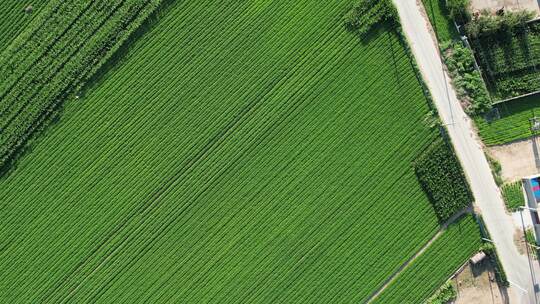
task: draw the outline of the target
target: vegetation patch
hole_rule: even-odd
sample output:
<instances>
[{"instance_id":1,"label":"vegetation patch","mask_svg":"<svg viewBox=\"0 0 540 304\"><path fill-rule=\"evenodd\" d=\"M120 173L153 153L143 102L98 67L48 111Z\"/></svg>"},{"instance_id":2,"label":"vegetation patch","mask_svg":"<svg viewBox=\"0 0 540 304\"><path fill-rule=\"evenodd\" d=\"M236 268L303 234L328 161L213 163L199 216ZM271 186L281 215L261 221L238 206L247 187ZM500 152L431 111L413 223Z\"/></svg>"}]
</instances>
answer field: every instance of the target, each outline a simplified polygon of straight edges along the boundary
<instances>
[{"instance_id":1,"label":"vegetation patch","mask_svg":"<svg viewBox=\"0 0 540 304\"><path fill-rule=\"evenodd\" d=\"M445 42L459 39L459 36L455 27L453 23L452 19L448 18L450 12L446 4L447 0L423 0L423 3L430 21L434 28L437 38L441 42Z\"/></svg>"},{"instance_id":2,"label":"vegetation patch","mask_svg":"<svg viewBox=\"0 0 540 304\"><path fill-rule=\"evenodd\" d=\"M469 9L470 7L470 0L445 0L449 12L448 16L453 20L459 24L466 24L471 18L471 14Z\"/></svg>"},{"instance_id":3,"label":"vegetation patch","mask_svg":"<svg viewBox=\"0 0 540 304\"><path fill-rule=\"evenodd\" d=\"M454 87L460 100L469 114L474 115L486 112L491 109L492 102L481 75L475 66L474 55L470 49L466 47L460 39L451 16L455 16L466 13L466 8L462 13L460 9L464 5L468 5L468 1L424 0L423 2L431 22L435 29L443 57L450 73Z\"/></svg>"},{"instance_id":4,"label":"vegetation patch","mask_svg":"<svg viewBox=\"0 0 540 304\"><path fill-rule=\"evenodd\" d=\"M525 206L525 201L523 192L522 187L522 182L520 181L511 183L505 184L501 187L502 195L508 210L513 211L517 211L521 207Z\"/></svg>"},{"instance_id":5,"label":"vegetation patch","mask_svg":"<svg viewBox=\"0 0 540 304\"><path fill-rule=\"evenodd\" d=\"M172 1L157 23L133 44L125 58L77 101L67 103L60 122L43 134L31 153L19 160L17 170L0 181L0 204L2 208L0 279L2 302L53 303L63 302L124 303L148 302L217 303L310 303L361 303L409 257L415 254L439 229L437 218L410 164L439 134L422 122L430 109L409 58L396 31L383 23L369 39L360 44L357 36L344 28L341 16L349 9L348 1L209 1L205 6L199 1ZM432 295L432 285L416 286L418 293ZM449 244L438 251L451 257L455 248Z\"/></svg>"},{"instance_id":6,"label":"vegetation patch","mask_svg":"<svg viewBox=\"0 0 540 304\"><path fill-rule=\"evenodd\" d=\"M440 138L427 148L417 159L414 164L415 171L418 177L420 182L428 195L432 203L436 213L440 221L444 222L457 212L470 205L473 199L472 194L470 190L462 168L451 146Z\"/></svg>"},{"instance_id":7,"label":"vegetation patch","mask_svg":"<svg viewBox=\"0 0 540 304\"><path fill-rule=\"evenodd\" d=\"M536 94L497 104L493 108L495 112L490 116L496 116L495 118L482 115L474 117L479 133L486 145L493 145L504 144L510 142L529 138L534 134L531 130L531 119L540 115L540 94Z\"/></svg>"},{"instance_id":8,"label":"vegetation patch","mask_svg":"<svg viewBox=\"0 0 540 304\"><path fill-rule=\"evenodd\" d=\"M373 26L382 22L388 21L397 22L397 13L391 1L392 0L358 0L353 5L353 7L344 15L344 22L347 29L358 32L362 36L364 36L373 29Z\"/></svg>"},{"instance_id":9,"label":"vegetation patch","mask_svg":"<svg viewBox=\"0 0 540 304\"><path fill-rule=\"evenodd\" d=\"M456 299L457 297L457 291L452 281L448 281L440 287L438 291L425 302L425 304L445 304L450 302Z\"/></svg>"},{"instance_id":10,"label":"vegetation patch","mask_svg":"<svg viewBox=\"0 0 540 304\"><path fill-rule=\"evenodd\" d=\"M458 97L467 104L467 110L470 114L474 115L486 112L492 107L492 102L480 73L475 67L474 62L474 56L471 50L463 45L462 41L452 41L441 44L441 47L446 64L451 74L452 80L457 92Z\"/></svg>"},{"instance_id":11,"label":"vegetation patch","mask_svg":"<svg viewBox=\"0 0 540 304\"><path fill-rule=\"evenodd\" d=\"M529 246L530 252L532 252L533 258L537 260L540 260L540 248L538 245L533 228L528 228L525 232L525 237L526 245Z\"/></svg>"},{"instance_id":12,"label":"vegetation patch","mask_svg":"<svg viewBox=\"0 0 540 304\"><path fill-rule=\"evenodd\" d=\"M43 7L45 7L49 0L33 0L30 2L14 1L7 0L5 1L0 1L0 10L1 14L0 23L0 51L5 49L11 42L14 39L22 32L39 13ZM31 9L28 13L26 9L31 7ZM27 4L31 2L31 5Z\"/></svg>"}]
</instances>

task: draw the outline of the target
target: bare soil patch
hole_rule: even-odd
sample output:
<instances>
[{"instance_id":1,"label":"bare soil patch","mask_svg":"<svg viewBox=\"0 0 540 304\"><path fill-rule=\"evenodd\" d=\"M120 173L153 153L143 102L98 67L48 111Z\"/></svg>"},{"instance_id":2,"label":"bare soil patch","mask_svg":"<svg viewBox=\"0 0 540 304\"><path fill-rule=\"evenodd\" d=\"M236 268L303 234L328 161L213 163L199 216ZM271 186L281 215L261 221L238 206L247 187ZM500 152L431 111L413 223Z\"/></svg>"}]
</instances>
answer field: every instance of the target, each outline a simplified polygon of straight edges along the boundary
<instances>
[{"instance_id":1,"label":"bare soil patch","mask_svg":"<svg viewBox=\"0 0 540 304\"><path fill-rule=\"evenodd\" d=\"M502 168L501 176L506 181L515 181L521 179L522 177L536 174L540 172L540 148L538 139L527 139L502 145L487 147L488 153L500 163Z\"/></svg>"},{"instance_id":2,"label":"bare soil patch","mask_svg":"<svg viewBox=\"0 0 540 304\"><path fill-rule=\"evenodd\" d=\"M472 303L479 304L491 304L514 303L510 298L510 295L505 287L501 287L496 283L495 278L494 269L487 259L479 264L473 266L469 265L465 266L461 272L457 274L454 280L458 295L455 304L468 304Z\"/></svg>"}]
</instances>

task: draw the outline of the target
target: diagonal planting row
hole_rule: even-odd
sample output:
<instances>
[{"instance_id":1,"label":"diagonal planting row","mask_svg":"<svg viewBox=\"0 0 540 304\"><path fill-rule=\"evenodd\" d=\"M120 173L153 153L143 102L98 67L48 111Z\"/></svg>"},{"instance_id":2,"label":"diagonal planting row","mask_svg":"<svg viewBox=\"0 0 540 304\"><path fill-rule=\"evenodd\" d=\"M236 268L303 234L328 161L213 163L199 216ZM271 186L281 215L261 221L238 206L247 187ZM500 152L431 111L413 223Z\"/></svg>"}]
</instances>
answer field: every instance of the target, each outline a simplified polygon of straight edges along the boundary
<instances>
[{"instance_id":1,"label":"diagonal planting row","mask_svg":"<svg viewBox=\"0 0 540 304\"><path fill-rule=\"evenodd\" d=\"M0 10L1 14L0 23L0 51L4 50L31 22L40 22L35 20L42 8L45 7L49 0L38 0L32 1L31 6L27 3L15 0L0 1Z\"/></svg>"},{"instance_id":2,"label":"diagonal planting row","mask_svg":"<svg viewBox=\"0 0 540 304\"><path fill-rule=\"evenodd\" d=\"M331 194L342 196L344 191L341 186L333 185L334 188L331 192L330 189L326 189L329 192L324 197L316 197L322 195L315 192L309 196L309 190L305 190L307 192L298 193L298 196L294 196L293 198L285 196L276 198L276 192L284 195L294 190L298 185L297 183L299 180L306 179L310 174L315 174L317 171L333 172L333 177L326 176L326 179L323 175L317 184L327 179L339 179L341 171L331 170L330 167L320 167L319 165L310 164L317 160L319 154L313 155L314 152L320 153L320 155L336 155L322 148L322 147L337 145L341 151L337 150L333 152L341 155L343 153L348 156L343 160L350 159L352 162L353 158L361 159L362 152L355 156L354 150L346 149L347 145L342 145L341 143L332 141L327 137L329 134L327 133L337 125L346 126L347 121L352 118L344 113L359 113L362 110L358 107L363 106L365 110L368 105L359 103L355 107L344 107L342 111L335 113L335 119L339 119L338 121L332 119L323 119L321 116L319 123L322 121L326 126L316 126L319 134L315 133L313 135L316 142L304 141L298 135L288 134L293 130L305 128L315 128L301 119L302 116L288 117L284 116L283 119L278 119L278 115L275 119L271 119L269 108L271 106L279 106L276 110L283 107L276 114L280 114L280 116L289 113L291 110L284 108L288 103L287 101L280 102L279 96L274 97L275 100L269 105L265 106L266 110L259 110L257 116L263 115L259 119L250 118L250 124L241 127L245 131L237 130L231 136L234 136L227 141L232 143L238 143L232 146L227 145L207 156L211 159L207 161L205 163L213 159L231 159L235 155L235 161L227 161L226 163L233 164L233 167L223 166L222 162L211 161L208 165L214 166L214 168L209 168L204 163L198 164L198 166L203 166L202 168L194 168L198 174L190 173L189 178L180 178L176 183L177 184L172 190L182 196L173 201L192 201L192 200L215 201L217 204L206 211L200 208L205 208L205 204L194 204L193 202L190 205L182 208L178 204L171 204L172 201L165 205L160 202L156 202L159 205L163 205L150 213L146 212L140 215L139 220L134 220L130 225L134 230L126 235L117 237L113 242L123 244L119 249L112 252L115 256L124 254L137 255L144 254L147 257L149 253L155 252L152 248L158 248L161 252L171 253L173 255L163 260L168 261L170 258L182 258L183 260L175 262L178 265L189 264L191 259L195 259L197 254L205 251L203 246L212 246L213 250L221 247L214 247L216 244L208 240L219 239L223 237L221 233L226 233L227 231L236 231L239 227L237 225L244 226L244 231L236 242L244 240L238 245L247 246L249 243L243 243L249 240L249 238L246 239L247 234L255 238L258 234L263 236L266 229L269 229L272 222L269 222L264 227L267 228L261 229L263 227L253 226L254 222L246 225L245 221L242 220L247 215L241 216L237 213L245 208L246 211L249 211L254 218L269 218L275 224L280 220L276 215L285 216L287 214L278 204L272 209L268 210L270 212L263 214L257 208L250 207L248 202L258 198L271 197L277 202L282 200L291 200L293 203L296 200L302 201L306 204L304 207L309 207L310 200L335 201L337 198L326 197ZM292 163L297 166L305 163L306 171L298 168L290 172L294 175L301 172L302 175L294 178L292 175L290 178L298 181L292 184L283 184L282 187L288 186L292 188L287 189L272 188L276 185L276 179L260 180L261 184L252 181L250 187L258 187L254 189L245 188L235 183L230 184L224 183L230 179L221 175L226 174L226 172L237 172L238 170L244 174L249 174L250 171L254 174L256 172L265 172L267 170L275 171L272 167L263 168L267 166L267 161L264 161L270 155L275 153L268 151L269 153L260 153L264 151L264 147L271 147L279 143L281 149L294 146L294 142L302 142L305 148L310 147L310 151L301 152L300 156L304 158L310 156L314 157L305 159L306 162L294 159ZM73 290L79 294L77 300L92 301L100 298L112 299L111 297L115 295L108 295L103 297L103 293L109 292L110 288L106 285L114 283L116 285L116 278L124 272L119 269L113 271L108 266L107 269L100 261L93 265L97 269L90 268L87 271L88 279L83 278L77 282L82 285L73 285L75 288L67 288L68 299L73 301ZM211 226L209 221L217 220L222 218L224 210L219 207L220 202L214 199L201 199L200 196L206 196L205 193L189 191L188 189L207 189L218 195L215 190L221 189L225 193L237 193L239 191L246 194L255 195L252 199L248 199L242 203L248 203L243 208L241 205L234 206L234 211L221 220L219 226ZM315 204L310 206L311 211L308 213L310 217L313 217L313 221L334 222L341 223L335 227L338 230L345 229L348 222L341 222L340 218L346 214L345 207L356 209L358 206L347 204L347 201L343 202L345 204L343 210L340 212L340 207L330 204L324 206L330 208L327 212ZM171 273L165 277L166 269L163 270L164 272L156 271L156 274L160 273L163 280L166 280L167 276L170 276L175 279L183 279L188 281L178 282L174 286L184 286L187 284L198 284L197 281L204 277L211 278L213 274L209 265L213 262L201 260L200 263L192 268L193 275L186 275L186 273ZM185 249L190 249L185 253L174 250L174 255L170 249L163 248L162 246L152 245L155 237L165 234L163 238L159 238L164 240L167 239L167 235L184 235L189 240L196 242L191 246L184 243ZM257 142L264 139L253 135L240 136L249 140L248 141L238 141L233 139L240 135L233 135L237 133L256 132L264 137L272 135L287 139L288 143L274 141L266 144L251 144L248 142L255 140ZM141 265L150 265L155 268L156 264L139 262L138 258L119 259L114 264L117 267L141 267ZM318 110L320 114L321 110L313 105L309 106L309 101L321 91L314 90L313 97L304 96L295 97L304 100L304 106L294 111L295 115L299 115L301 113L307 117L314 117L308 113L303 112L299 109L308 107L312 111ZM339 83L342 87L328 91L323 96L320 96L321 100L327 100L329 97L328 94L335 90L337 92L348 92L344 97L346 101L356 100L355 95L348 95L352 93L347 90L350 88L350 83ZM216 261L227 258L231 263L245 260L235 255L227 254L227 251L223 251L223 248L220 251L208 256L216 259ZM302 244L311 238L321 237L321 232L317 228L311 232L297 235L302 238L294 242L291 240L293 244ZM251 164L256 163L262 165L262 168L255 170L251 165L244 169L240 170L242 167L240 167L243 162L242 159L253 154L262 160L258 161L255 159L249 161ZM370 91L381 91L382 92L385 84L383 80L390 71L384 71L376 78L372 80L376 83L376 88L370 88ZM289 225L294 224L294 219L300 216L308 216L307 214L300 214L298 212L307 212L308 211L296 208L291 210L297 210L287 220L289 224L278 224L278 227L290 227L290 229L295 230ZM273 265L278 265L295 260L295 258L289 254L283 254L281 257L290 257L291 259L282 260L280 263L270 259L264 261L265 267L273 267ZM150 284L153 287L148 294L157 297L161 295L158 287L162 285L161 281L159 284ZM421 238L420 235L425 235L425 233L433 230L429 226L418 227L428 230L417 236L412 230L410 235L405 238L410 241L415 237ZM392 105L389 102L379 107L375 103L372 106L383 112L391 111ZM368 231L369 225L373 223L363 223L361 226L354 229L348 229L348 233L352 233L356 229L359 234L359 231ZM256 255L252 256L252 261L247 260L248 266L257 266L257 268L262 267L262 265L253 260L258 255L253 250L248 250ZM222 286L217 283L222 281L221 279L214 284L205 283L208 288L225 288L225 290L230 290L231 286ZM362 167L365 166L377 171L376 167L373 168L373 165L376 165L377 162L368 163L356 163ZM199 217L205 215L207 219L190 219L188 214L193 213ZM203 187L192 184L196 181L212 182ZM182 297L182 294L191 289L189 287L182 288L181 292L177 290L177 297ZM336 107L332 103L325 104L324 112ZM185 220L189 222L183 223L175 223L174 219L182 218L185 215ZM370 134L371 138L368 137L363 139L371 142L375 140L378 135ZM370 177L360 175L364 181L356 184L366 184ZM357 256L367 259L367 252L358 252ZM342 75L345 79L354 79L354 74L347 74ZM261 270L253 269L249 271L246 269L245 276ZM223 225L232 225L234 223L236 229L225 229ZM398 58L403 68L407 67L406 61L401 60L404 58ZM185 231L173 233L170 232L171 229L187 229ZM207 223L202 227L193 226L190 223ZM262 123L271 124L262 129L256 126ZM414 246L422 242L411 241L407 246ZM177 241L169 241L167 246L173 246L178 243ZM334 216L325 220L319 216L324 216L326 214ZM238 250L242 252L240 248L228 247L228 250L234 250L235 253ZM260 299L271 297L269 294L257 296ZM279 152L286 158L282 160L285 161L290 157L287 154L282 154L284 151ZM369 208L370 212L376 214L378 211L375 208ZM336 235L331 233L332 230L329 230L327 235L328 238ZM410 151L405 150L401 152L405 155L411 155ZM280 271L268 271L268 274L279 274ZM354 128L349 132L352 134L343 134L346 137L354 134ZM346 174L349 175L357 171L346 170ZM370 196L376 196L380 194L375 190ZM332 247L330 238L325 246ZM308 87L304 89L307 93L314 89ZM378 151L381 148L375 145L371 148ZM241 148L244 146L250 150L240 153L243 149ZM225 150L230 156L220 156ZM351 292L349 296L358 297L358 294ZM271 161L271 163L279 163L281 161L277 159ZM402 80L408 82L415 79L406 78ZM94 284L98 283L101 288L95 289ZM391 235L385 235L389 242L392 237ZM327 82L322 88L323 90L330 85ZM170 264L167 266L167 263L163 264L163 267L170 268ZM385 272L378 274L384 279ZM280 134L285 127L288 132ZM304 249L296 248L298 254ZM243 281L247 282L252 280L248 277ZM247 229L257 229L256 231L249 232ZM131 275L121 276L129 279ZM193 277L198 272L199 278ZM242 301L242 297L237 298L237 301ZM216 274L224 275L226 273L221 272ZM365 287L368 291L371 284ZM373 71L369 71L370 75L374 75ZM379 252L371 252L377 256ZM258 207L265 209L263 204ZM148 228L141 227L141 225L149 226ZM291 294L291 296L299 295L298 293ZM354 237L355 234L350 234L349 237ZM111 260L109 256L105 263ZM205 265L210 268L200 268ZM245 295L252 294L255 295L252 291ZM385 174L392 174L392 172L385 172ZM278 235L282 234L276 231L275 234ZM197 233L197 237L194 237L193 233ZM229 276L225 281L232 279ZM420 136L422 133L416 134L415 136ZM296 87L293 82L290 85ZM381 160L381 164L387 161ZM278 172L284 169L276 169ZM224 293L230 297L230 293ZM231 190L224 190L233 187ZM204 226L209 225L205 230ZM316 149L316 147L321 147L321 149ZM288 90L282 91L282 94ZM408 178L409 181L415 181ZM311 134L308 132L303 134ZM314 188L310 188L313 192ZM387 199L391 199L391 195ZM160 197L160 201L164 199ZM309 227L317 227L311 225ZM393 263L389 263L390 267ZM296 104L291 104L289 107ZM384 144L381 141L379 144ZM247 157L250 160L252 157ZM178 183L183 181L183 184ZM429 209L424 210L429 212ZM144 232L151 229L149 232ZM103 253L108 253L104 250ZM259 290L253 287L254 290ZM81 296L86 296L82 299ZM190 298L192 301L197 301ZM407 96L403 95L405 99ZM253 179L246 179L248 181ZM303 224L298 227L301 228ZM367 250L368 246L364 248ZM309 275L310 278L313 274ZM341 140L343 144L343 138ZM223 152L219 152L221 149ZM347 167L343 167L345 170ZM291 207L295 205L289 205ZM220 234L216 234L218 231ZM249 246L245 248L249 249ZM282 249L286 249L287 246Z\"/></svg>"},{"instance_id":3,"label":"diagonal planting row","mask_svg":"<svg viewBox=\"0 0 540 304\"><path fill-rule=\"evenodd\" d=\"M162 0L73 1L69 2L52 0L31 25L0 54L0 167L4 166L15 157L17 152L54 112L67 96L81 88L84 84L129 37L159 5Z\"/></svg>"}]
</instances>

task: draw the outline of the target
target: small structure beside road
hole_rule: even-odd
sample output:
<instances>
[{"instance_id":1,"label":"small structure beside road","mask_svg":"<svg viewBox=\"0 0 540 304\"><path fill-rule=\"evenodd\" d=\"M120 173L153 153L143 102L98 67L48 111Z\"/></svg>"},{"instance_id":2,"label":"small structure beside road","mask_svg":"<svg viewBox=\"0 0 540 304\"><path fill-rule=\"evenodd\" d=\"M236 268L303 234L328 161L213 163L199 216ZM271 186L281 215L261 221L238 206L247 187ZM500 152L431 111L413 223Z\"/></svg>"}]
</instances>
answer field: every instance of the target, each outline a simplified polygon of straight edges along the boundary
<instances>
[{"instance_id":1,"label":"small structure beside road","mask_svg":"<svg viewBox=\"0 0 540 304\"><path fill-rule=\"evenodd\" d=\"M470 263L474 265L478 264L479 263L484 260L485 257L486 259L486 254L482 251L481 251L477 253L472 257L470 259Z\"/></svg>"},{"instance_id":2,"label":"small structure beside road","mask_svg":"<svg viewBox=\"0 0 540 304\"><path fill-rule=\"evenodd\" d=\"M523 185L525 189L527 201L526 202L528 208L524 208L530 211L532 220L534 231L536 235L536 239L539 239L540 235L540 219L538 215L538 204L540 201L540 175L534 175L523 178Z\"/></svg>"}]
</instances>

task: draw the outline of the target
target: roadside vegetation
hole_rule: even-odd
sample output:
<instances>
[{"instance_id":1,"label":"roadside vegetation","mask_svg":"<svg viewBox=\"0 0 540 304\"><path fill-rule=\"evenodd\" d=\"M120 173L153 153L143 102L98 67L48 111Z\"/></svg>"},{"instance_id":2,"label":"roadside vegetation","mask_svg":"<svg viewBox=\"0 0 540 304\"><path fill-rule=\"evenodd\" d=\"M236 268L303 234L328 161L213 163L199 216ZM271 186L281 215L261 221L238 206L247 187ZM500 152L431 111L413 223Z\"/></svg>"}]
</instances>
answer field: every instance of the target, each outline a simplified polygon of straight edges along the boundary
<instances>
[{"instance_id":1,"label":"roadside vegetation","mask_svg":"<svg viewBox=\"0 0 540 304\"><path fill-rule=\"evenodd\" d=\"M459 39L459 35L453 23L452 19L448 17L451 13L446 4L447 0L422 0L428 16L437 36L437 38L440 42L444 42L449 43L452 41L456 41Z\"/></svg>"},{"instance_id":2,"label":"roadside vegetation","mask_svg":"<svg viewBox=\"0 0 540 304\"><path fill-rule=\"evenodd\" d=\"M450 303L456 299L457 297L457 292L453 282L451 281L447 281L446 283L441 286L437 292L426 301L425 304L445 304Z\"/></svg>"},{"instance_id":3,"label":"roadside vegetation","mask_svg":"<svg viewBox=\"0 0 540 304\"><path fill-rule=\"evenodd\" d=\"M521 180L516 182L510 183L505 184L501 187L502 195L508 210L513 211L517 211L521 207L525 206L525 201L523 192L522 188L522 184Z\"/></svg>"},{"instance_id":4,"label":"roadside vegetation","mask_svg":"<svg viewBox=\"0 0 540 304\"><path fill-rule=\"evenodd\" d=\"M531 227L525 231L525 237L526 245L530 247L529 248L530 252L532 252L533 258L537 260L540 260L540 248L537 243L534 231Z\"/></svg>"},{"instance_id":5,"label":"roadside vegetation","mask_svg":"<svg viewBox=\"0 0 540 304\"><path fill-rule=\"evenodd\" d=\"M438 139L433 143L415 160L414 165L415 170L420 182L427 193L438 217L440 221L444 223L454 214L470 205L473 200L472 194L459 161L455 155L452 146L441 139Z\"/></svg>"},{"instance_id":6,"label":"roadside vegetation","mask_svg":"<svg viewBox=\"0 0 540 304\"><path fill-rule=\"evenodd\" d=\"M493 266L494 264L495 280L502 286L509 287L510 283L507 278L506 273L499 258L495 246L491 243L487 242L482 244L481 249L488 257ZM488 237L489 239L489 234Z\"/></svg>"},{"instance_id":7,"label":"roadside vegetation","mask_svg":"<svg viewBox=\"0 0 540 304\"><path fill-rule=\"evenodd\" d=\"M468 113L474 116L485 113L491 109L492 101L479 71L475 67L474 60L474 55L470 49L466 47L461 40L454 24L454 20L467 20L469 17L467 8L468 4L468 0L423 0L424 6L433 26L438 40L442 55L448 68L454 86L460 100Z\"/></svg>"},{"instance_id":8,"label":"roadside vegetation","mask_svg":"<svg viewBox=\"0 0 540 304\"><path fill-rule=\"evenodd\" d=\"M474 115L485 113L490 110L492 106L492 102L481 75L479 71L475 68L474 61L474 56L471 50L464 45L461 41L453 40L441 44L441 48L446 65L452 78L452 82L456 90L458 97L467 107L467 113Z\"/></svg>"}]
</instances>

